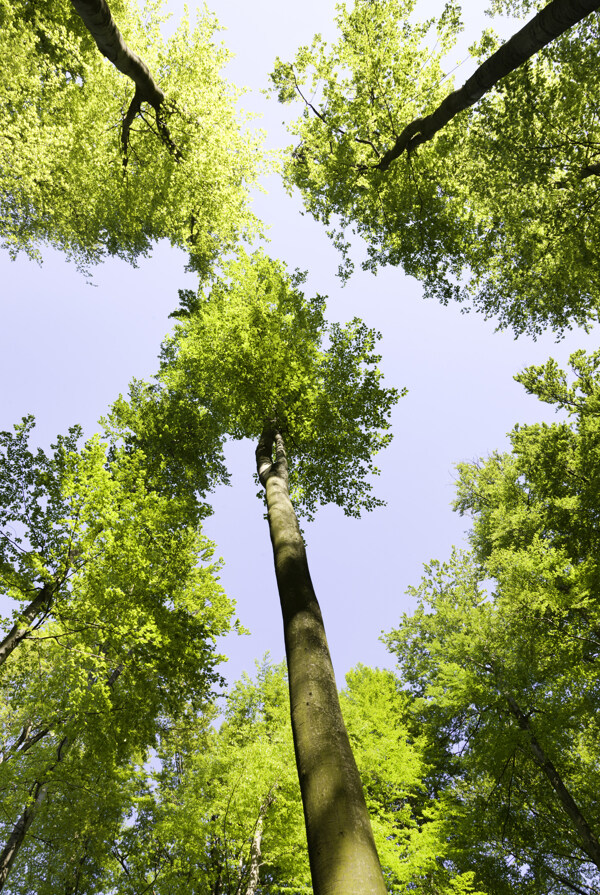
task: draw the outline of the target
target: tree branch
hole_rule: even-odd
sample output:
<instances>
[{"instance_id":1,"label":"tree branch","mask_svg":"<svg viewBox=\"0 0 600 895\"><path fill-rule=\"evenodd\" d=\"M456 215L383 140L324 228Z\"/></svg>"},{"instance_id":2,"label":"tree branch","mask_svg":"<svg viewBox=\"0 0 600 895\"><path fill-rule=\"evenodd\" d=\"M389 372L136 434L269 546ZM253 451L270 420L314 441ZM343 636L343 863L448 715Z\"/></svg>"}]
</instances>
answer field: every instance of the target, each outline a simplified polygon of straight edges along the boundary
<instances>
[{"instance_id":1,"label":"tree branch","mask_svg":"<svg viewBox=\"0 0 600 895\"><path fill-rule=\"evenodd\" d=\"M507 701L511 712L516 719L519 726L528 736L529 749L535 761L549 781L557 796L565 812L572 822L573 826L579 837L582 848L596 866L600 869L600 844L555 767L546 754L535 736L528 716L523 713L513 697L508 694Z\"/></svg>"},{"instance_id":2,"label":"tree branch","mask_svg":"<svg viewBox=\"0 0 600 895\"><path fill-rule=\"evenodd\" d=\"M584 167L581 173L582 180L583 179L591 176L600 175L600 163L593 163Z\"/></svg>"},{"instance_id":3,"label":"tree branch","mask_svg":"<svg viewBox=\"0 0 600 895\"><path fill-rule=\"evenodd\" d=\"M141 100L149 103L157 110L166 97L157 85L144 61L127 46L113 18L107 0L71 0L72 5L86 26L101 53L122 73L134 81Z\"/></svg>"},{"instance_id":4,"label":"tree branch","mask_svg":"<svg viewBox=\"0 0 600 895\"><path fill-rule=\"evenodd\" d=\"M500 80L520 66L550 42L600 7L598 0L553 0L483 63L461 88L448 95L433 113L423 118L414 120L404 128L391 149L386 152L376 168L385 172L394 160L405 152L410 152L419 145L429 140L457 114L473 105Z\"/></svg>"},{"instance_id":5,"label":"tree branch","mask_svg":"<svg viewBox=\"0 0 600 895\"><path fill-rule=\"evenodd\" d=\"M33 621L39 616L47 613L52 604L56 588L46 583L39 591L37 595L20 614L18 620L0 643L0 666L4 663L15 648L30 634Z\"/></svg>"}]
</instances>

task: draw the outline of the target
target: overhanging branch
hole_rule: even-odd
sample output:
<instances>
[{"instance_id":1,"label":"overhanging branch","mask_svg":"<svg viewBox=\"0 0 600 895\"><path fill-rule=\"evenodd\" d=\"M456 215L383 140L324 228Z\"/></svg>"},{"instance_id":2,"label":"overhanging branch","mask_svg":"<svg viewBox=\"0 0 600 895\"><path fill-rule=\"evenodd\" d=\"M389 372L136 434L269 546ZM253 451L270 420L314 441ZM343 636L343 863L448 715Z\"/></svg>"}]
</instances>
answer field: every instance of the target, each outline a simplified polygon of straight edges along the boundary
<instances>
[{"instance_id":1,"label":"overhanging branch","mask_svg":"<svg viewBox=\"0 0 600 895\"><path fill-rule=\"evenodd\" d=\"M414 120L406 126L392 147L375 167L382 171L387 170L392 162L405 152L409 152L421 144L428 141L457 114L473 105L500 80L520 66L546 45L600 7L598 0L553 0L484 62L460 89L449 94L435 111L426 117Z\"/></svg>"},{"instance_id":2,"label":"overhanging branch","mask_svg":"<svg viewBox=\"0 0 600 895\"><path fill-rule=\"evenodd\" d=\"M113 18L107 0L71 0L72 5L86 26L101 53L122 73L134 81L141 101L147 102L158 110L165 97L153 78L147 66L139 56L128 48Z\"/></svg>"},{"instance_id":3,"label":"overhanging branch","mask_svg":"<svg viewBox=\"0 0 600 895\"><path fill-rule=\"evenodd\" d=\"M70 0L73 6L93 38L99 50L119 71L131 79L135 85L135 93L123 120L121 134L121 141L123 153L123 167L127 167L129 139L132 123L140 112L142 103L146 102L154 108L158 135L161 141L178 162L183 156L172 139L164 117L164 108L165 94L158 86L144 61L127 46L112 16L108 3L104 0Z\"/></svg>"}]
</instances>

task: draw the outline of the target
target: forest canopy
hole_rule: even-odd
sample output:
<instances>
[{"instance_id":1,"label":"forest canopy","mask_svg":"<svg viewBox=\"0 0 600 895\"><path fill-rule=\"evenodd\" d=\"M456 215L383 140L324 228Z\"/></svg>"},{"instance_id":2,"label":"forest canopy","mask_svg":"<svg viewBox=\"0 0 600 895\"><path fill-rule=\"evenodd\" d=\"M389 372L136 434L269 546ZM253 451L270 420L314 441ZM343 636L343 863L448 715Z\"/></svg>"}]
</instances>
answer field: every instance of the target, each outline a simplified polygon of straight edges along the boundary
<instances>
[{"instance_id":1,"label":"forest canopy","mask_svg":"<svg viewBox=\"0 0 600 895\"><path fill-rule=\"evenodd\" d=\"M381 335L369 321L379 295L371 277L361 302L366 320L342 311L312 284L319 273L319 257L309 257L308 272L266 250L265 227L252 212L252 191L278 164L238 107L241 92L223 77L230 52L217 40L218 20L205 9L171 30L158 1L139 7L135 0L0 1L0 241L11 258L22 252L38 261L50 247L87 275L100 260L140 263L161 239L183 252L194 287L182 289L152 377L136 378L105 408L97 433L85 436L79 426L39 447L33 415L0 434L0 890L14 895L595 895L600 888L598 555L600 352L572 352L568 371L552 358L514 377L530 396L558 411L555 421L516 424L505 446L476 460L458 462L454 510L472 521L467 543L424 565L422 581L408 590L412 608L382 638L390 654L386 669L357 664L338 687L324 624L357 626L358 604L376 617L375 589L382 587L396 617L416 507L406 499L409 480L418 481L426 513L429 468L450 433L426 407L427 424L410 427L403 416L407 390L389 375ZM282 103L300 102L301 116L290 128L297 143L280 155L288 191L297 191L341 253L341 280L348 281L364 243L364 272L398 266L422 283L424 295L475 310L529 339L591 327L598 317L597 179L600 173L597 107L598 12L590 0L494 0L490 12L519 18L505 43L489 28L469 51L474 71L455 91L448 56L464 31L458 3L447 2L435 17L416 0L360 0L338 8L333 41L317 36L291 62L276 60L270 86ZM265 629L276 615L283 628L284 663L263 657L253 674L226 681L224 661L234 655L242 617ZM225 523L236 536L244 580L227 595L221 581L210 515L219 515L221 486L231 484L238 499ZM230 460L236 442L246 449L243 474L261 501L253 518ZM452 345L443 353L449 370L464 350L471 357L473 391L487 361L477 346ZM392 443L391 421L397 402L400 449L374 489L379 454ZM365 533L358 550L343 542L345 569L333 567L334 543L348 535L348 523ZM306 542L319 540L330 574L311 577ZM472 398L466 389L451 398L458 427ZM389 533L386 500L403 506L400 526ZM418 442L423 464L411 468L403 451L407 442ZM421 402L420 382L403 355L404 375ZM428 517L423 555L430 555L437 518ZM360 520L367 510L383 515L375 534ZM399 354L405 317L384 349ZM350 581L365 564L372 574L366 587ZM280 603L257 609L259 587ZM272 577L258 578L251 551ZM57 358L50 331L45 366ZM429 341L415 347L434 366ZM332 523L312 526L321 506ZM305 246L289 239L300 266ZM264 544L253 540L250 526L260 526Z\"/></svg>"},{"instance_id":2,"label":"forest canopy","mask_svg":"<svg viewBox=\"0 0 600 895\"><path fill-rule=\"evenodd\" d=\"M540 334L547 326L558 332L598 320L597 210L600 151L597 98L598 15L588 15L502 79L474 105L463 110L429 140L404 153L383 170L380 163L405 127L431 114L450 91L454 80L446 74L447 58L462 29L459 5L447 3L440 18L414 22L420 6L413 0L359 0L353 6L338 6L338 39L330 46L319 35L291 61L279 60L271 78L280 102L300 102L303 114L289 128L296 140L287 155L285 181L300 190L307 211L330 228L329 234L342 254L342 275L349 276L355 264L349 234L356 233L364 240L367 254L363 267L374 272L383 265L397 265L423 283L424 294L444 302L457 300L519 333ZM475 62L482 63L501 43L490 29L470 48ZM496 4L495 12L529 13L535 4Z\"/></svg>"}]
</instances>

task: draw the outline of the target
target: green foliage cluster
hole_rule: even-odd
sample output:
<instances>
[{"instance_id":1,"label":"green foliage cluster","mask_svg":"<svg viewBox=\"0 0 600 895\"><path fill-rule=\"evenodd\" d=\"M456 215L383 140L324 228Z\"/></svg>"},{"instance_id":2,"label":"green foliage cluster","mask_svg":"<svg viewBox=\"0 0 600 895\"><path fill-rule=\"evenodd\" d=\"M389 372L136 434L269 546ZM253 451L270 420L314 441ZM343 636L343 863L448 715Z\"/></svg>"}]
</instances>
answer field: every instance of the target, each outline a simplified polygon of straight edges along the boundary
<instances>
[{"instance_id":1,"label":"green foliage cluster","mask_svg":"<svg viewBox=\"0 0 600 895\"><path fill-rule=\"evenodd\" d=\"M77 541L68 517L77 513L63 487L71 457L82 434L78 428L71 429L67 436L59 436L50 456L40 448L34 453L28 448L34 421L31 415L15 426L14 433L0 431L0 567L7 595L14 598L32 597L36 587L46 581L52 582L64 577L73 562L73 554L77 552Z\"/></svg>"},{"instance_id":2,"label":"green foliage cluster","mask_svg":"<svg viewBox=\"0 0 600 895\"><path fill-rule=\"evenodd\" d=\"M248 190L264 167L259 136L248 131L235 105L240 95L220 74L230 55L215 43L216 20L205 12L193 29L185 18L168 41L161 34L160 4L152 3L144 14L133 0L110 4L127 44L143 58L166 97L161 110L171 141L161 139L151 107L143 105L131 128L126 161L121 146L123 119L133 97L134 84L104 59L68 0L0 3L0 55L11 64L3 66L0 80L0 239L13 255L22 250L35 257L44 243L63 250L84 268L110 254L132 262L149 252L153 243L164 238L189 253L191 267L204 274L218 253L258 230L258 223L249 210Z\"/></svg>"},{"instance_id":3,"label":"green foliage cluster","mask_svg":"<svg viewBox=\"0 0 600 895\"><path fill-rule=\"evenodd\" d=\"M594 246L598 243L598 178L592 167L599 161L598 110L598 17L589 16L503 80L471 109L462 112L428 142L401 156L384 172L378 162L409 123L434 111L453 86L442 67L460 29L458 10L448 3L439 19L415 24L413 0L359 0L352 9L338 7L339 40L329 48L318 36L311 47L301 48L292 64L279 61L271 79L281 102L303 101L304 113L290 128L299 141L286 161L286 183L299 188L306 208L318 220L331 225L330 235L343 254L346 276L352 269L348 229L364 238L368 255L362 267L374 271L383 264L398 265L423 282L425 293L442 301L459 300L498 320L499 326L537 335L548 325L559 333L575 324L584 326L598 319L599 285ZM495 47L492 35L471 50L478 63Z\"/></svg>"},{"instance_id":4,"label":"green foliage cluster","mask_svg":"<svg viewBox=\"0 0 600 895\"><path fill-rule=\"evenodd\" d=\"M548 770L536 758L531 743L536 743L556 771L591 831L600 825L597 802L599 735L596 706L600 697L598 587L598 523L600 354L571 356L572 383L551 359L545 366L529 368L517 377L530 392L569 414L569 419L554 424L516 427L511 436L512 452L460 467L457 509L473 514L472 556L454 555L449 564L432 563L421 585L412 592L421 606L387 641L400 660L403 675L417 701L419 715L437 742L439 767L465 809L465 821L454 841L458 866L473 867L473 841L477 842L477 876L496 892L567 893L586 879L591 888L598 883L597 860L587 847L580 823L574 821Z\"/></svg>"},{"instance_id":5,"label":"green foliage cluster","mask_svg":"<svg viewBox=\"0 0 600 895\"><path fill-rule=\"evenodd\" d=\"M177 719L164 717L153 762L143 768L134 761L118 775L118 799L110 784L102 804L108 822L93 824L94 806L84 798L76 810L82 833L69 842L54 833L51 837L52 853L42 837L29 842L28 858L38 874L43 861L48 860L56 879L40 889L41 895L58 893L64 880L58 868L79 869L78 882L82 891L136 895L147 886L158 895L213 892L231 895L242 892L281 893L311 893L302 808L293 752L285 667L264 661L253 680L246 675L228 692L223 713L208 705L200 715L191 707ZM410 700L393 673L359 666L348 675L346 687L339 696L365 788L389 892L477 895L470 873L461 874L439 857L452 824L440 814L426 780L425 739L417 734L409 709ZM36 877L15 877L10 890L22 894L26 881Z\"/></svg>"},{"instance_id":6,"label":"green foliage cluster","mask_svg":"<svg viewBox=\"0 0 600 895\"><path fill-rule=\"evenodd\" d=\"M395 388L383 388L375 348L378 334L356 318L345 326L325 323L323 296L307 299L299 289L304 276L287 274L284 265L258 252L250 256L240 250L203 291L182 293L182 307L174 334L164 342L161 368L154 385L135 384L128 401L117 402L110 419L128 428L145 450L149 439L168 464L184 471L202 492L206 481L205 446L192 440L199 420L205 432L257 440L267 420L275 420L284 437L290 461L290 487L296 511L311 518L319 504L334 502L352 516L383 503L372 495L369 476L377 473L372 457L390 442L389 415L399 395ZM212 459L221 473L221 441L214 437Z\"/></svg>"},{"instance_id":7,"label":"green foliage cluster","mask_svg":"<svg viewBox=\"0 0 600 895\"><path fill-rule=\"evenodd\" d=\"M77 868L60 848L82 849L95 830L96 851L123 813L135 783L135 763L142 764L154 746L165 715L176 718L189 703L199 710L219 681L215 640L230 627L232 607L217 582L218 567L210 563L213 545L200 534L195 516L189 518L186 505L148 485L144 455L105 444L97 436L75 451L76 431L61 440L52 455L30 451L27 441L33 424L30 418L12 434L3 432L1 468L8 472L1 493L2 594L14 602L13 618L4 620L5 630L19 623L26 606L43 585L50 595L0 669L0 726L2 746L0 790L2 794L1 839L6 842L17 817L30 807L36 793L43 793L35 817L37 833L49 847L44 859L36 860L36 844L28 838L11 882L16 891L42 892L40 865L48 867L47 892L55 892Z\"/></svg>"}]
</instances>

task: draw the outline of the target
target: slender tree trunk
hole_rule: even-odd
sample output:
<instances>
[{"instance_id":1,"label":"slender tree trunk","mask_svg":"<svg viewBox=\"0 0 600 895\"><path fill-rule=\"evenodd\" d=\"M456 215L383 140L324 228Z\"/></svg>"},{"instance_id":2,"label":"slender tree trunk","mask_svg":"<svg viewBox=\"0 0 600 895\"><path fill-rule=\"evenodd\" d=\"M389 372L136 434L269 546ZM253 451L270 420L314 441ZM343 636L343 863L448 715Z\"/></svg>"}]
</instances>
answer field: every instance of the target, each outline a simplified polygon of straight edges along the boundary
<instances>
[{"instance_id":1,"label":"slender tree trunk","mask_svg":"<svg viewBox=\"0 0 600 895\"><path fill-rule=\"evenodd\" d=\"M255 453L259 478L266 490L269 524L282 612L289 683L293 737L306 826L312 881L315 895L385 895L386 890L372 832L361 783L341 713L335 680L320 609L311 582L304 545L288 490L288 468L282 436L272 425L266 425ZM272 455L275 446L276 460Z\"/></svg>"},{"instance_id":2,"label":"slender tree trunk","mask_svg":"<svg viewBox=\"0 0 600 895\"><path fill-rule=\"evenodd\" d=\"M256 895L259 884L259 878L261 854L262 840L264 817L262 813L258 817L251 845L250 854L250 869L248 881L245 891L245 895Z\"/></svg>"},{"instance_id":3,"label":"slender tree trunk","mask_svg":"<svg viewBox=\"0 0 600 895\"><path fill-rule=\"evenodd\" d=\"M594 11L600 9L599 0L553 0L484 62L460 89L449 94L435 111L426 117L412 121L398 137L394 145L382 158L377 166L382 171L387 170L392 162L402 154L429 140L457 114L473 105L500 80L522 64L550 42Z\"/></svg>"},{"instance_id":4,"label":"slender tree trunk","mask_svg":"<svg viewBox=\"0 0 600 895\"><path fill-rule=\"evenodd\" d=\"M46 796L47 788L47 779L62 760L64 756L64 749L67 743L67 737L63 737L57 749L57 759L47 770L42 780L34 782L29 792L30 798L21 815L15 825L4 849L0 854L0 892L1 892L27 833L36 815Z\"/></svg>"},{"instance_id":5,"label":"slender tree trunk","mask_svg":"<svg viewBox=\"0 0 600 895\"><path fill-rule=\"evenodd\" d=\"M156 84L148 68L141 58L131 51L125 42L112 16L108 3L104 0L71 0L72 5L86 26L101 53L121 72L131 79L136 84L136 95L140 101L148 102L157 110L164 99L164 94Z\"/></svg>"},{"instance_id":6,"label":"slender tree trunk","mask_svg":"<svg viewBox=\"0 0 600 895\"><path fill-rule=\"evenodd\" d=\"M63 760L68 746L74 741L65 735L57 747L57 758L45 771L42 778L34 782L29 791L29 799L21 815L13 828L6 845L0 854L0 893L3 889L4 885L28 831L38 812L46 796L48 782L55 770ZM108 686L112 687L122 672L124 667L122 664L115 668L107 679ZM45 730L42 736L49 731ZM93 684L98 679L94 679Z\"/></svg>"},{"instance_id":7,"label":"slender tree trunk","mask_svg":"<svg viewBox=\"0 0 600 895\"><path fill-rule=\"evenodd\" d=\"M523 713L513 697L509 695L507 699L511 713L515 717L520 728L527 733L529 749L535 761L547 778L559 799L564 811L570 819L579 838L582 848L594 864L600 869L600 843L582 813L552 762L548 757L535 736L528 716Z\"/></svg>"},{"instance_id":8,"label":"slender tree trunk","mask_svg":"<svg viewBox=\"0 0 600 895\"><path fill-rule=\"evenodd\" d=\"M27 637L30 632L32 622L39 616L43 615L49 609L53 599L53 590L50 585L46 585L40 589L37 595L20 614L18 621L0 643L0 666L5 662L8 657L21 641Z\"/></svg>"}]
</instances>

